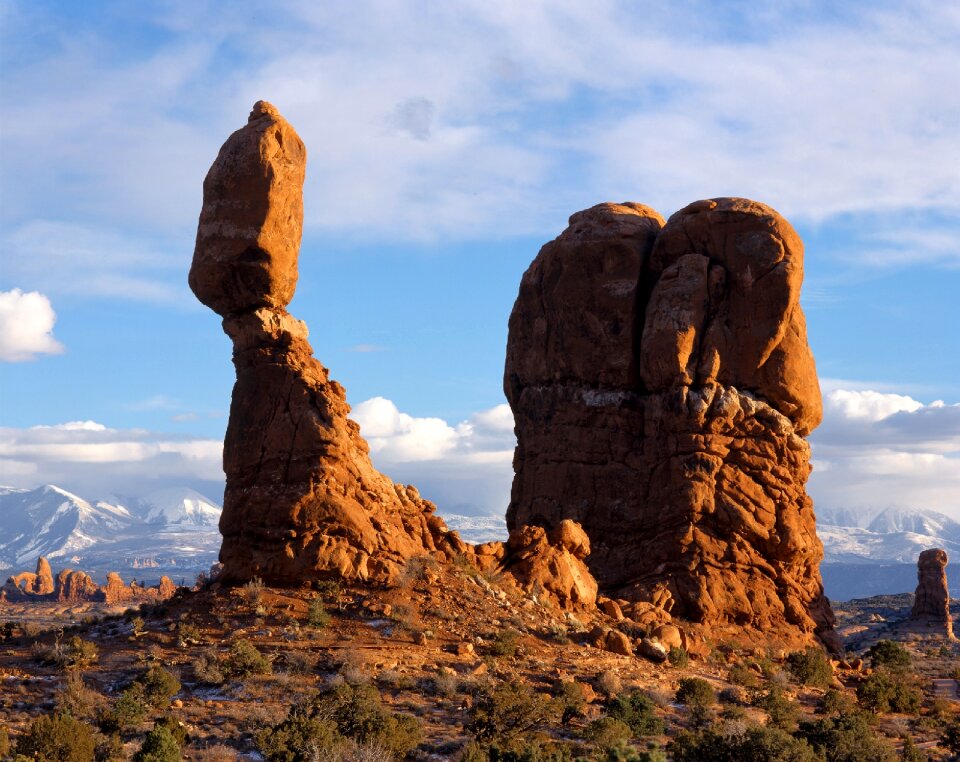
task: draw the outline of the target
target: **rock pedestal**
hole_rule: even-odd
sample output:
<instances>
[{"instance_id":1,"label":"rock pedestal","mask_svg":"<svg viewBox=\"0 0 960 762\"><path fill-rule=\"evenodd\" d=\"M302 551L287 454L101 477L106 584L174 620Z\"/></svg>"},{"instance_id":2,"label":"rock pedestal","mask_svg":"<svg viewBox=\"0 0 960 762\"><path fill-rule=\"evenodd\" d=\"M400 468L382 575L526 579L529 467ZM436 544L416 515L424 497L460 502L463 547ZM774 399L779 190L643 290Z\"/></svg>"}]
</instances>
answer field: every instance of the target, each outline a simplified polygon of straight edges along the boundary
<instances>
[{"instance_id":1,"label":"rock pedestal","mask_svg":"<svg viewBox=\"0 0 960 762\"><path fill-rule=\"evenodd\" d=\"M911 611L910 620L931 629L942 631L945 637L954 638L950 606L950 599L946 571L948 559L946 551L942 549L929 549L920 553L918 560L918 585L916 589L914 604Z\"/></svg>"},{"instance_id":2,"label":"rock pedestal","mask_svg":"<svg viewBox=\"0 0 960 762\"><path fill-rule=\"evenodd\" d=\"M507 521L511 531L533 524L550 531L566 518L580 523L591 540L592 552L587 562L605 595L641 602L671 600L671 615L715 627L746 628L803 641L815 633L833 649L839 645L817 567L822 557L811 501L805 492L811 450L803 437L821 421L821 397L799 300L803 271L803 244L787 221L767 206L743 199L723 198L693 203L666 221L641 204L602 204L571 216L569 228L543 248L524 275L510 321L504 387L516 420L515 476Z\"/></svg>"},{"instance_id":3,"label":"rock pedestal","mask_svg":"<svg viewBox=\"0 0 960 762\"><path fill-rule=\"evenodd\" d=\"M221 581L231 583L258 577L273 584L292 584L333 574L347 579L389 582L397 579L406 560L419 554L455 555L467 547L433 514L434 506L421 498L415 488L396 485L373 468L357 424L350 419L344 390L313 356L305 325L285 311L297 283L297 263L303 219L302 190L307 152L297 134L272 105L262 101L255 104L247 125L229 137L204 180L204 197L189 284L199 300L223 316L223 329L234 343L233 359L237 374L224 446L225 495L220 527L223 536Z\"/></svg>"}]
</instances>

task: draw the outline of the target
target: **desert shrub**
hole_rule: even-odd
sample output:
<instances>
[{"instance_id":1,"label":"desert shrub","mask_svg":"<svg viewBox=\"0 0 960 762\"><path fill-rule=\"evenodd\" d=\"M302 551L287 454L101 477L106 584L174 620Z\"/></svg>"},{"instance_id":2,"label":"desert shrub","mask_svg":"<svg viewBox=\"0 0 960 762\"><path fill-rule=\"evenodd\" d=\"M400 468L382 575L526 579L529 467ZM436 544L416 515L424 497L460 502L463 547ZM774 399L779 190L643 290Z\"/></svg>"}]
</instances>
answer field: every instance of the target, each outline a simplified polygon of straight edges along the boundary
<instances>
[{"instance_id":1,"label":"desert shrub","mask_svg":"<svg viewBox=\"0 0 960 762\"><path fill-rule=\"evenodd\" d=\"M575 718L583 716L586 703L581 686L575 680L561 682L556 691L556 701L560 711L561 723L566 726Z\"/></svg>"},{"instance_id":2,"label":"desert shrub","mask_svg":"<svg viewBox=\"0 0 960 762\"><path fill-rule=\"evenodd\" d=\"M262 600L262 596L264 589L264 583L260 577L255 576L243 586L242 590L244 597L251 606L258 607Z\"/></svg>"},{"instance_id":3,"label":"desert shrub","mask_svg":"<svg viewBox=\"0 0 960 762\"><path fill-rule=\"evenodd\" d=\"M733 683L748 688L756 688L760 682L760 677L755 671L744 664L738 662L730 667L728 671L728 680Z\"/></svg>"},{"instance_id":4,"label":"desert shrub","mask_svg":"<svg viewBox=\"0 0 960 762\"><path fill-rule=\"evenodd\" d=\"M587 727L585 733L586 738L595 744L602 752L620 745L633 737L633 732L627 724L621 720L610 716L605 716L591 722Z\"/></svg>"},{"instance_id":5,"label":"desert shrub","mask_svg":"<svg viewBox=\"0 0 960 762\"><path fill-rule=\"evenodd\" d=\"M459 687L459 681L456 675L450 674L438 674L430 679L429 686L429 690L436 695L442 696L448 698L456 695Z\"/></svg>"},{"instance_id":6,"label":"desert shrub","mask_svg":"<svg viewBox=\"0 0 960 762\"><path fill-rule=\"evenodd\" d=\"M291 675L306 675L311 673L314 669L317 662L316 657L308 653L300 651L291 651L286 654L285 665L285 671Z\"/></svg>"},{"instance_id":7,"label":"desert shrub","mask_svg":"<svg viewBox=\"0 0 960 762\"><path fill-rule=\"evenodd\" d=\"M170 715L165 715L155 722L155 728L165 728L169 731L176 741L179 747L183 747L189 739L189 737L186 726L179 720L175 717Z\"/></svg>"},{"instance_id":8,"label":"desert shrub","mask_svg":"<svg viewBox=\"0 0 960 762\"><path fill-rule=\"evenodd\" d=\"M685 678L680 681L676 696L676 700L689 706L710 706L716 703L716 695L713 686L707 681L701 678Z\"/></svg>"},{"instance_id":9,"label":"desert shrub","mask_svg":"<svg viewBox=\"0 0 960 762\"><path fill-rule=\"evenodd\" d=\"M95 741L92 727L66 714L41 716L34 720L25 734L19 738L16 747L16 754L46 762L94 762Z\"/></svg>"},{"instance_id":10,"label":"desert shrub","mask_svg":"<svg viewBox=\"0 0 960 762\"><path fill-rule=\"evenodd\" d=\"M104 700L100 694L86 686L79 671L71 670L66 675L64 686L57 694L55 699L57 709L60 713L68 714L77 719L86 720L93 719L98 709L103 704Z\"/></svg>"},{"instance_id":11,"label":"desert shrub","mask_svg":"<svg viewBox=\"0 0 960 762\"><path fill-rule=\"evenodd\" d=\"M489 741L506 739L529 731L538 725L554 717L555 709L550 703L537 694L526 684L518 681L500 683L480 691L475 700L470 721L467 727L474 735L477 741L483 743Z\"/></svg>"},{"instance_id":12,"label":"desert shrub","mask_svg":"<svg viewBox=\"0 0 960 762\"><path fill-rule=\"evenodd\" d=\"M910 652L903 646L895 641L881 640L867 651L866 656L870 659L871 665L874 669L882 667L893 670L902 670L909 669L912 665L912 658Z\"/></svg>"},{"instance_id":13,"label":"desert shrub","mask_svg":"<svg viewBox=\"0 0 960 762\"><path fill-rule=\"evenodd\" d=\"M10 748L9 736L6 728L0 725L0 759L4 758L8 755Z\"/></svg>"},{"instance_id":14,"label":"desert shrub","mask_svg":"<svg viewBox=\"0 0 960 762\"><path fill-rule=\"evenodd\" d=\"M406 561L403 572L403 582L410 584L425 580L437 569L438 565L437 561L429 555L421 555L412 557Z\"/></svg>"},{"instance_id":15,"label":"desert shrub","mask_svg":"<svg viewBox=\"0 0 960 762\"><path fill-rule=\"evenodd\" d=\"M85 641L78 636L74 636L64 644L59 637L52 645L47 646L39 642L33 644L31 650L33 656L44 663L53 664L65 669L80 669L88 667L95 663L98 657L98 650L96 644L89 641Z\"/></svg>"},{"instance_id":16,"label":"desert shrub","mask_svg":"<svg viewBox=\"0 0 960 762\"><path fill-rule=\"evenodd\" d=\"M179 622L177 626L177 643L179 647L183 647L191 645L197 645L202 643L202 633L198 626L185 622Z\"/></svg>"},{"instance_id":17,"label":"desert shrub","mask_svg":"<svg viewBox=\"0 0 960 762\"><path fill-rule=\"evenodd\" d=\"M912 739L908 736L904 736L899 760L902 762L927 762L928 757L919 750Z\"/></svg>"},{"instance_id":18,"label":"desert shrub","mask_svg":"<svg viewBox=\"0 0 960 762\"><path fill-rule=\"evenodd\" d=\"M801 723L797 736L803 738L828 762L895 762L897 755L893 748L883 737L876 733L867 717L860 712L852 714Z\"/></svg>"},{"instance_id":19,"label":"desert shrub","mask_svg":"<svg viewBox=\"0 0 960 762\"><path fill-rule=\"evenodd\" d=\"M623 689L622 683L621 679L617 673L611 670L606 670L598 675L596 684L598 689L606 696L611 697L618 695Z\"/></svg>"},{"instance_id":20,"label":"desert shrub","mask_svg":"<svg viewBox=\"0 0 960 762\"><path fill-rule=\"evenodd\" d=\"M891 712L899 712L915 714L919 711L922 698L920 691L909 680L905 680L905 675L892 673L885 669L878 669L857 687L857 697L861 707L868 710L880 713Z\"/></svg>"},{"instance_id":21,"label":"desert shrub","mask_svg":"<svg viewBox=\"0 0 960 762\"><path fill-rule=\"evenodd\" d=\"M181 685L176 676L165 668L158 665L152 665L144 674L137 678L137 682L143 686L143 693L144 699L149 706L155 709L162 709L169 705L174 695L180 691Z\"/></svg>"},{"instance_id":22,"label":"desert shrub","mask_svg":"<svg viewBox=\"0 0 960 762\"><path fill-rule=\"evenodd\" d=\"M377 677L377 682L384 687L396 690L408 690L414 687L416 683L412 677L394 669L389 669L381 672Z\"/></svg>"},{"instance_id":23,"label":"desert shrub","mask_svg":"<svg viewBox=\"0 0 960 762\"><path fill-rule=\"evenodd\" d=\"M145 621L141 616L136 616L131 619L131 624L134 635L142 635L145 631Z\"/></svg>"},{"instance_id":24,"label":"desert shrub","mask_svg":"<svg viewBox=\"0 0 960 762\"><path fill-rule=\"evenodd\" d=\"M655 716L655 706L652 700L645 694L637 689L627 694L622 694L607 702L605 706L605 713L607 717L619 720L628 726L635 736L658 735L664 731L664 722Z\"/></svg>"},{"instance_id":25,"label":"desert shrub","mask_svg":"<svg viewBox=\"0 0 960 762\"><path fill-rule=\"evenodd\" d=\"M939 740L945 749L951 752L956 756L960 756L960 718L956 718L944 728Z\"/></svg>"},{"instance_id":26,"label":"desert shrub","mask_svg":"<svg viewBox=\"0 0 960 762\"><path fill-rule=\"evenodd\" d=\"M487 744L472 743L465 747L459 758L460 762L571 762L574 758L569 745L546 738L518 738L507 741L499 741Z\"/></svg>"},{"instance_id":27,"label":"desert shrub","mask_svg":"<svg viewBox=\"0 0 960 762\"><path fill-rule=\"evenodd\" d=\"M689 657L687 651L682 647L673 646L668 653L668 660L673 667L677 668L686 668L689 664Z\"/></svg>"},{"instance_id":28,"label":"desert shrub","mask_svg":"<svg viewBox=\"0 0 960 762\"><path fill-rule=\"evenodd\" d=\"M825 688L829 685L833 676L833 669L823 650L814 646L802 651L790 653L787 660L789 670L798 683L809 686Z\"/></svg>"},{"instance_id":29,"label":"desert shrub","mask_svg":"<svg viewBox=\"0 0 960 762\"><path fill-rule=\"evenodd\" d=\"M107 733L116 733L139 725L145 718L149 704L145 696L144 688L142 684L135 682L123 691L114 703L113 707L100 719L100 728Z\"/></svg>"},{"instance_id":30,"label":"desert shrub","mask_svg":"<svg viewBox=\"0 0 960 762\"><path fill-rule=\"evenodd\" d=\"M774 686L767 693L757 704L768 714L768 725L791 733L796 726L799 709L796 703L788 698L781 688Z\"/></svg>"},{"instance_id":31,"label":"desert shrub","mask_svg":"<svg viewBox=\"0 0 960 762\"><path fill-rule=\"evenodd\" d=\"M283 721L260 732L256 739L258 748L269 762L295 762L314 758L311 753L319 749L327 750L327 757L347 740L355 742L371 749L379 746L390 759L400 759L419 743L422 733L419 721L414 717L390 712L382 703L377 689L369 685L352 686L346 683L341 683L319 693L312 701L295 706Z\"/></svg>"},{"instance_id":32,"label":"desert shrub","mask_svg":"<svg viewBox=\"0 0 960 762\"><path fill-rule=\"evenodd\" d=\"M194 677L198 682L210 685L222 685L226 679L221 661L215 650L211 648L205 650L192 659L191 665Z\"/></svg>"},{"instance_id":33,"label":"desert shrub","mask_svg":"<svg viewBox=\"0 0 960 762\"><path fill-rule=\"evenodd\" d=\"M307 619L307 624L311 627L318 629L324 628L328 626L331 620L331 616L326 610L322 597L318 596L311 600L308 610Z\"/></svg>"},{"instance_id":34,"label":"desert shrub","mask_svg":"<svg viewBox=\"0 0 960 762\"><path fill-rule=\"evenodd\" d=\"M839 714L850 714L856 711L856 704L847 693L836 689L828 689L818 703L816 710L818 714L824 714L828 715Z\"/></svg>"},{"instance_id":35,"label":"desert shrub","mask_svg":"<svg viewBox=\"0 0 960 762\"><path fill-rule=\"evenodd\" d=\"M271 662L263 656L253 643L245 639L240 639L233 642L228 655L223 665L223 672L232 679L243 679L252 675L262 675L272 673Z\"/></svg>"},{"instance_id":36,"label":"desert shrub","mask_svg":"<svg viewBox=\"0 0 960 762\"><path fill-rule=\"evenodd\" d=\"M512 657L516 655L519 645L520 633L513 629L508 628L499 632L489 646L489 652L492 656L499 657Z\"/></svg>"},{"instance_id":37,"label":"desert shrub","mask_svg":"<svg viewBox=\"0 0 960 762\"><path fill-rule=\"evenodd\" d=\"M667 747L673 762L818 762L819 758L812 748L806 743L777 728L752 726L736 732L728 733L716 728L710 728L699 732L681 731Z\"/></svg>"},{"instance_id":38,"label":"desert shrub","mask_svg":"<svg viewBox=\"0 0 960 762\"><path fill-rule=\"evenodd\" d=\"M102 734L98 737L95 752L95 758L96 762L126 762L127 758L124 747L123 741L119 733L112 733L107 735Z\"/></svg>"},{"instance_id":39,"label":"desert shrub","mask_svg":"<svg viewBox=\"0 0 960 762\"><path fill-rule=\"evenodd\" d=\"M173 734L168 727L157 726L147 734L140 748L133 756L133 762L181 762L182 758L180 746Z\"/></svg>"}]
</instances>

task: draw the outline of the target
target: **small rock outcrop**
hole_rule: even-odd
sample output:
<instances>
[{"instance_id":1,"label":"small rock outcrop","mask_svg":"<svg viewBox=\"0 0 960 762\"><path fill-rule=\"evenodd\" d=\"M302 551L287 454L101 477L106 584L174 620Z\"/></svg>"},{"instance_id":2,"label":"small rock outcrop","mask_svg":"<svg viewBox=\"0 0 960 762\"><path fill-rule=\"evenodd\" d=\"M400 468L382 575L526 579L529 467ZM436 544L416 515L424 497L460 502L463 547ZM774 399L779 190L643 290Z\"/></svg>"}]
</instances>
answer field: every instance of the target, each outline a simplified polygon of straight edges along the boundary
<instances>
[{"instance_id":1,"label":"small rock outcrop","mask_svg":"<svg viewBox=\"0 0 960 762\"><path fill-rule=\"evenodd\" d=\"M649 604L676 617L716 628L749 629L803 642L815 633L833 649L839 645L817 567L823 555L806 486L811 451L804 438L821 420L821 397L799 300L803 271L803 244L788 222L771 208L746 199L722 198L693 203L665 221L656 211L637 203L603 204L572 215L568 229L542 249L524 275L510 320L504 385L516 422L515 478L506 521L511 531L531 525L550 531L566 518L580 523L591 541L590 569L606 596Z\"/></svg>"},{"instance_id":2,"label":"small rock outcrop","mask_svg":"<svg viewBox=\"0 0 960 762\"><path fill-rule=\"evenodd\" d=\"M25 572L11 576L0 590L0 600L27 602L32 601L55 601L59 603L101 602L113 605L128 602L157 602L166 600L176 593L177 587L167 576L162 576L157 587L144 587L133 582L129 585L124 584L118 573L108 572L105 586L100 586L85 572L63 568L54 578L50 563L42 557L38 560L36 573Z\"/></svg>"},{"instance_id":3,"label":"small rock outcrop","mask_svg":"<svg viewBox=\"0 0 960 762\"><path fill-rule=\"evenodd\" d=\"M72 603L96 599L101 589L85 572L65 569L57 575L56 588L56 598L58 602L67 602Z\"/></svg>"},{"instance_id":4,"label":"small rock outcrop","mask_svg":"<svg viewBox=\"0 0 960 762\"><path fill-rule=\"evenodd\" d=\"M918 560L918 584L910 617L911 622L917 623L934 630L942 631L945 637L950 638L954 637L950 606L950 599L946 571L948 560L947 552L942 549L929 549L920 553Z\"/></svg>"},{"instance_id":5,"label":"small rock outcrop","mask_svg":"<svg viewBox=\"0 0 960 762\"><path fill-rule=\"evenodd\" d=\"M188 282L199 300L223 317L223 329L233 341L236 376L224 446L225 495L221 520L221 580L230 584L258 577L273 584L293 584L327 575L385 583L397 581L407 559L424 553L451 557L467 548L433 513L436 507L411 487L396 484L374 469L357 424L349 419L345 391L313 356L305 325L284 309L294 294L303 215L302 193L307 151L296 132L271 104L261 101L254 105L247 124L228 138L206 176L196 246Z\"/></svg>"}]
</instances>

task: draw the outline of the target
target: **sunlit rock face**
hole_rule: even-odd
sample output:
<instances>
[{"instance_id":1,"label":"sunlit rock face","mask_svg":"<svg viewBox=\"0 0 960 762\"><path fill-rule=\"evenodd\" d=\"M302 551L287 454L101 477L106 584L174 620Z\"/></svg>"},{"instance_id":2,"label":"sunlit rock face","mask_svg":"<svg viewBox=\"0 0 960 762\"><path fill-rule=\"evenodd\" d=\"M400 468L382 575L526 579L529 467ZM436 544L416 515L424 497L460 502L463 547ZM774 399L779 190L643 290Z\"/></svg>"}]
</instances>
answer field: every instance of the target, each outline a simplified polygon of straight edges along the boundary
<instances>
[{"instance_id":1,"label":"sunlit rock face","mask_svg":"<svg viewBox=\"0 0 960 762\"><path fill-rule=\"evenodd\" d=\"M910 617L911 621L929 629L939 632L945 637L951 640L954 636L952 619L950 613L950 599L946 571L948 560L947 552L942 549L929 549L921 552L918 558L918 584Z\"/></svg>"},{"instance_id":2,"label":"sunlit rock face","mask_svg":"<svg viewBox=\"0 0 960 762\"><path fill-rule=\"evenodd\" d=\"M816 536L812 503L805 490L811 452L804 438L821 420L821 396L799 299L803 273L803 244L788 222L768 206L744 199L723 198L693 203L667 220L641 204L602 204L571 216L569 228L542 249L525 274L510 320L504 385L516 422L515 478L507 519L509 529L536 524L550 530L566 518L582 524L593 550L587 562L603 593L642 602L670 596L673 615L704 624L779 633L783 638L804 641L816 634L834 648L833 617L818 574L823 547Z\"/></svg>"},{"instance_id":3,"label":"sunlit rock face","mask_svg":"<svg viewBox=\"0 0 960 762\"><path fill-rule=\"evenodd\" d=\"M223 329L232 340L236 377L224 447L225 493L220 528L224 538L220 555L224 582L245 581L257 576L270 583L291 584L327 575L381 582L396 581L407 559L427 553L449 556L464 550L464 544L433 513L435 507L411 487L395 484L373 468L357 424L347 418L350 410L343 389L313 356L305 326L284 309L294 295L303 217L302 191L307 150L294 129L271 104L261 101L254 105L247 124L229 137L207 175L189 284L199 300L224 317Z\"/></svg>"}]
</instances>

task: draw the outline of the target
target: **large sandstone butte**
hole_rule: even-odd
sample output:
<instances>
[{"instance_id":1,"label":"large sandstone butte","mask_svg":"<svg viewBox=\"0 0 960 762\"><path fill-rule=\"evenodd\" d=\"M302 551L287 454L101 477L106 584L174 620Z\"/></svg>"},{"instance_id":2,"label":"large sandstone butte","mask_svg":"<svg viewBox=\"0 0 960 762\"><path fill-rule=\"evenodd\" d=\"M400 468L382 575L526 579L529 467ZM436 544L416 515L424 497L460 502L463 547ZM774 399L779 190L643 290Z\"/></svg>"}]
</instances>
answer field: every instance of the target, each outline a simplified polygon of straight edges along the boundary
<instances>
[{"instance_id":1,"label":"large sandstone butte","mask_svg":"<svg viewBox=\"0 0 960 762\"><path fill-rule=\"evenodd\" d=\"M395 484L373 468L357 424L347 418L349 410L343 389L314 358L305 326L284 309L294 295L303 215L302 191L307 151L294 129L271 104L261 101L254 105L247 124L228 138L205 178L203 202L189 284L199 300L223 317L223 329L233 342L236 377L224 447L225 493L220 528L223 538L220 557L224 582L245 581L257 576L273 584L293 584L327 574L380 582L394 581L408 558L426 553L453 555L466 549L414 488Z\"/></svg>"},{"instance_id":2,"label":"large sandstone butte","mask_svg":"<svg viewBox=\"0 0 960 762\"><path fill-rule=\"evenodd\" d=\"M946 571L948 559L946 551L942 549L929 549L920 553L918 560L918 584L910 617L911 621L920 623L927 628L941 632L947 638L953 639L952 619L950 612L950 599Z\"/></svg>"},{"instance_id":3,"label":"large sandstone butte","mask_svg":"<svg viewBox=\"0 0 960 762\"><path fill-rule=\"evenodd\" d=\"M529 524L550 530L566 518L581 523L593 545L588 564L603 593L629 600L655 602L676 616L716 628L745 628L803 641L816 634L831 648L839 646L818 569L822 554L811 501L805 491L811 450L804 438L821 420L821 397L799 297L803 273L803 244L788 222L768 206L743 199L723 198L694 202L665 221L656 211L637 203L602 204L573 215L566 231L543 247L523 277L510 321L504 385L516 422L515 476L507 520L510 531Z\"/></svg>"}]
</instances>

